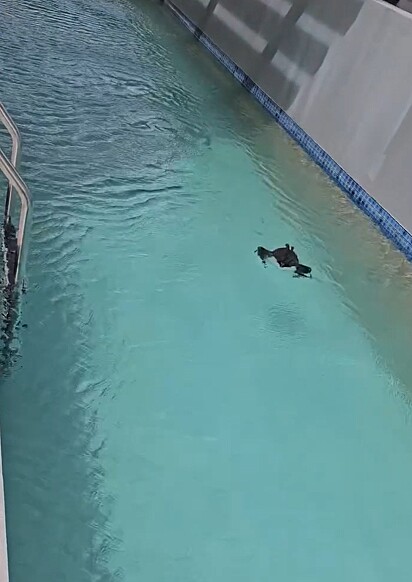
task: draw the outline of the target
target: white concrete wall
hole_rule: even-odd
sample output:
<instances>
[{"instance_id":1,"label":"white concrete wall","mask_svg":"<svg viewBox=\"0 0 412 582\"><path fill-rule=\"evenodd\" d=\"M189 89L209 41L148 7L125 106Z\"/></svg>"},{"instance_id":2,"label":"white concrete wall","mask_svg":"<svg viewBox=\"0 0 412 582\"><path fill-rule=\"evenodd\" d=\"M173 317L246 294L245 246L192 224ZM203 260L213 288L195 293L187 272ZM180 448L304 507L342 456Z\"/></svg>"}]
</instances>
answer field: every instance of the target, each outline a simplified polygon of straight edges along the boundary
<instances>
[{"instance_id":1,"label":"white concrete wall","mask_svg":"<svg viewBox=\"0 0 412 582\"><path fill-rule=\"evenodd\" d=\"M344 36L334 40L323 63L317 73L303 85L288 112L307 132L410 232L412 232L412 166L410 162L412 146L412 16L389 5L372 0L367 0L353 24Z\"/></svg>"},{"instance_id":2,"label":"white concrete wall","mask_svg":"<svg viewBox=\"0 0 412 582\"><path fill-rule=\"evenodd\" d=\"M172 0L185 13L310 135L389 212L412 234L412 164L409 160L412 147L412 14L379 0Z\"/></svg>"}]
</instances>

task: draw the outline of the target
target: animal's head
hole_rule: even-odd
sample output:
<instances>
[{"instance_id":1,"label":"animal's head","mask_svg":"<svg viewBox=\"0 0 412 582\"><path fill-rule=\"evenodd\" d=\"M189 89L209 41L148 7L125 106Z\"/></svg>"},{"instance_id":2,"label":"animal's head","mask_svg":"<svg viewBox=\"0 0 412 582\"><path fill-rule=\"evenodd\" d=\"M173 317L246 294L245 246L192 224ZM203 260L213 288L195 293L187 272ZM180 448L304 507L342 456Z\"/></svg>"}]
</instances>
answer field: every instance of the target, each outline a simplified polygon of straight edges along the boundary
<instances>
[{"instance_id":1,"label":"animal's head","mask_svg":"<svg viewBox=\"0 0 412 582\"><path fill-rule=\"evenodd\" d=\"M259 258L263 260L271 256L271 252L269 251L265 248L261 246L260 246L256 249L255 254L256 252L259 257Z\"/></svg>"}]
</instances>

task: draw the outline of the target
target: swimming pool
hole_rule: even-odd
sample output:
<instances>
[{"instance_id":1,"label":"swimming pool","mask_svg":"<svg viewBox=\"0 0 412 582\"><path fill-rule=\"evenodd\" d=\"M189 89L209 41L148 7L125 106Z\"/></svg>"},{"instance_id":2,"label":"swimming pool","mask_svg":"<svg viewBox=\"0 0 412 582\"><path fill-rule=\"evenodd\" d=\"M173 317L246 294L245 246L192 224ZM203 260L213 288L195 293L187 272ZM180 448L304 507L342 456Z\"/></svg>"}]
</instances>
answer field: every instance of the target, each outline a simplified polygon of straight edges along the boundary
<instances>
[{"instance_id":1,"label":"swimming pool","mask_svg":"<svg viewBox=\"0 0 412 582\"><path fill-rule=\"evenodd\" d=\"M412 533L412 456L410 332L412 323L411 268L233 80L229 78L157 2L112 0L39 0L16 3L0 0L0 52L4 64L0 94L21 129L24 142L22 174L31 187L35 205L27 272L29 293L24 298L20 356L0 389L11 581L16 582L54 580L236 581L265 580L409 581L409 543ZM273 246L294 243L303 262L314 267L313 280L299 280L274 267L263 269L253 252L257 245Z\"/></svg>"}]
</instances>

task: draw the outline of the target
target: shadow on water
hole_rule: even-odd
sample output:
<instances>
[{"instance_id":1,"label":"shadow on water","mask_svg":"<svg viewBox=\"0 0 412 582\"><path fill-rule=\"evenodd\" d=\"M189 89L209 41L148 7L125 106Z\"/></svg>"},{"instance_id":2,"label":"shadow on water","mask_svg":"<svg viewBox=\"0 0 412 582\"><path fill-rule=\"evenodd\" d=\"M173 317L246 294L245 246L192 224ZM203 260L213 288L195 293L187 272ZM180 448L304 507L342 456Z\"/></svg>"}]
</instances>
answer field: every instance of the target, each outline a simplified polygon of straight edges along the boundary
<instances>
[{"instance_id":1,"label":"shadow on water","mask_svg":"<svg viewBox=\"0 0 412 582\"><path fill-rule=\"evenodd\" d=\"M400 396L412 405L412 362L409 356L412 324L412 265L380 232L362 212L336 187L332 186L330 181L298 146L282 147L282 143L291 140L269 119L250 145L250 151L259 172L263 175L268 186L277 193L272 199L274 212L279 213L293 226L300 225L298 239L293 241L299 248L303 247L305 255L314 269L314 275L321 283L335 288L352 319L356 320L365 331L381 364L391 369L394 376L399 379L404 387L404 393ZM248 116L261 118L266 115L256 107L249 109ZM310 173L305 169L308 165L313 166ZM279 184L287 185L280 189Z\"/></svg>"},{"instance_id":2,"label":"shadow on water","mask_svg":"<svg viewBox=\"0 0 412 582\"><path fill-rule=\"evenodd\" d=\"M22 385L21 378L24 366L32 366L34 360L26 361L19 357L20 348L15 348L7 363L7 377L2 377L0 383L2 406L0 410L8 526L8 545L11 579L17 581L40 579L46 580L109 581L122 579L121 572L111 572L108 563L111 552L117 548L119 542L110 530L110 500L102 491L103 476L98 457L104 445L96 433L96 411L92 402L86 403L87 397L73 390L73 385L54 374L55 395L51 400L44 392L42 382ZM78 364L83 361L87 334L83 324L77 320L78 314L74 308L64 314L56 309L52 318L59 320L63 317L70 321L63 334L73 345L66 359L66 371L69 376L78 375L80 384L82 375ZM44 353L41 346L33 353L35 338L30 347L34 359L51 368L58 363L53 361L53 354ZM63 498L51 513L49 505L59 491ZM14 345L18 336L24 336L25 330L20 327L13 338ZM79 345L83 355L72 348ZM26 483L27 475L31 475L31 484ZM47 433L52 438L47 448ZM27 304L33 299L28 294ZM30 323L31 329L37 325Z\"/></svg>"},{"instance_id":3,"label":"shadow on water","mask_svg":"<svg viewBox=\"0 0 412 582\"><path fill-rule=\"evenodd\" d=\"M362 212L338 189L310 159L286 134L249 94L230 77L227 73L187 31L181 34L186 40L186 58L194 59L200 79L208 75L212 97L215 87L225 87L225 91L219 91L220 107L216 107L216 116L220 111L231 117L229 126L235 128L236 136L243 141L269 189L273 191L272 200L274 212L281 214L292 227L299 225L301 232L296 244L307 249L309 262L323 279L324 284L333 285L351 315L366 331L375 349L376 357L398 377L405 388L402 398L412 405L412 362L408 354L412 325L412 266L400 252L388 241ZM175 18L165 9L163 20ZM267 245L283 243L275 238ZM159 6L152 4L151 11L159 11ZM311 172L306 171L308 165L312 166ZM227 106L222 105L227 99Z\"/></svg>"}]
</instances>

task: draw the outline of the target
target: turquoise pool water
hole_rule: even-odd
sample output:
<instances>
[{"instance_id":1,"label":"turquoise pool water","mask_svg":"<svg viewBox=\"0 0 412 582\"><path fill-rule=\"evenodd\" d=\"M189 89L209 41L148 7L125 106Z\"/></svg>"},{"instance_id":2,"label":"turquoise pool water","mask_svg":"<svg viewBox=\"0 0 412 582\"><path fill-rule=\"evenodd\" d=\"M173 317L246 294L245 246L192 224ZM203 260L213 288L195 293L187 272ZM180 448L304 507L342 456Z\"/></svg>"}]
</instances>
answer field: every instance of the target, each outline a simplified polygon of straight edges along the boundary
<instances>
[{"instance_id":1,"label":"turquoise pool water","mask_svg":"<svg viewBox=\"0 0 412 582\"><path fill-rule=\"evenodd\" d=\"M11 582L77 581L212 582L270 581L357 582L410 581L412 527L412 454L410 333L412 322L411 267L319 172L241 88L215 64L157 1L105 0L0 0L1 96L21 128L24 141L22 173L32 189L35 207L27 274L29 291L24 301L19 357L0 387L0 419L2 424ZM293 242L303 262L314 267L314 280L299 280L273 266L264 270L252 252L259 243L271 247Z\"/></svg>"}]
</instances>

